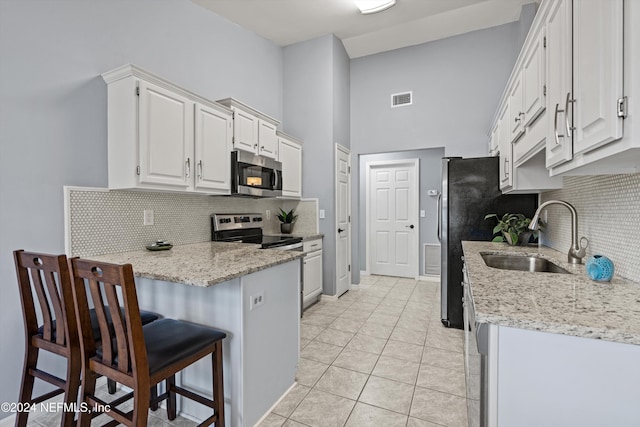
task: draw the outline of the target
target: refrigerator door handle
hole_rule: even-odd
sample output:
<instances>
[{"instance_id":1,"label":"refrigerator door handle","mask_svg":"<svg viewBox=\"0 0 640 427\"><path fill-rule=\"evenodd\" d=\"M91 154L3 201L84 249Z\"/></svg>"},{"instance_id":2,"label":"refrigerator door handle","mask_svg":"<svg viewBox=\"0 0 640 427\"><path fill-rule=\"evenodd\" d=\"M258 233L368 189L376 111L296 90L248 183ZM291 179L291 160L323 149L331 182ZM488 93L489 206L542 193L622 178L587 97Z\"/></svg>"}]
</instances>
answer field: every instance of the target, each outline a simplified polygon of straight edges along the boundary
<instances>
[{"instance_id":1,"label":"refrigerator door handle","mask_svg":"<svg viewBox=\"0 0 640 427\"><path fill-rule=\"evenodd\" d=\"M442 213L442 193L439 193L437 199L437 236L439 241L441 241L442 217L441 219Z\"/></svg>"}]
</instances>

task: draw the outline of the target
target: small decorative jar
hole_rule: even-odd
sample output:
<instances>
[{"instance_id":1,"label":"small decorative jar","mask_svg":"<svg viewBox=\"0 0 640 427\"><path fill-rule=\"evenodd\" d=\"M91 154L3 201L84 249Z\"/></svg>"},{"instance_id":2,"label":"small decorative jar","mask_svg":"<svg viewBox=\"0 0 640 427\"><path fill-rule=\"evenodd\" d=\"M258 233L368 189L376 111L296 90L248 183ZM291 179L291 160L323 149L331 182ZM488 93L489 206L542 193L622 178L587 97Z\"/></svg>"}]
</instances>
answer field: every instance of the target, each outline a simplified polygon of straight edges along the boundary
<instances>
[{"instance_id":1,"label":"small decorative jar","mask_svg":"<svg viewBox=\"0 0 640 427\"><path fill-rule=\"evenodd\" d=\"M585 266L586 267L586 271L590 279L597 281L609 281L613 278L614 272L614 265L612 261L608 258L604 256L600 255L594 255L588 259Z\"/></svg>"}]
</instances>

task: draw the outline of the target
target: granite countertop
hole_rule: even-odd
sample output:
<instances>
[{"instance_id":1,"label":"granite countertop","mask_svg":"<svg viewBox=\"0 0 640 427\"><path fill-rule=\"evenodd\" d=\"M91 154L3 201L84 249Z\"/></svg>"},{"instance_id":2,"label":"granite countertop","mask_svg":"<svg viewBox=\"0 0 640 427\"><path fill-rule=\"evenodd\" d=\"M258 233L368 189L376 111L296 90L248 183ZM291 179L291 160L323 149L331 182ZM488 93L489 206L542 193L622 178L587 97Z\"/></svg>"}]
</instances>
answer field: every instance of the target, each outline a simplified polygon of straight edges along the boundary
<instances>
[{"instance_id":1,"label":"granite countertop","mask_svg":"<svg viewBox=\"0 0 640 427\"><path fill-rule=\"evenodd\" d=\"M146 250L84 257L92 260L119 264L132 263L135 277L139 277L204 287L210 286L300 258L304 256L303 252L259 249L259 245L239 243L211 242L199 243L175 246L171 250L163 251L150 251Z\"/></svg>"},{"instance_id":2,"label":"granite countertop","mask_svg":"<svg viewBox=\"0 0 640 427\"><path fill-rule=\"evenodd\" d=\"M549 248L532 246L514 247L504 243L470 242L464 241L463 246L466 267L468 272L477 322L527 329L630 344L640 344L640 284L616 277L610 282L597 282L590 280L586 274L584 264L576 265L567 264L567 254ZM553 261L573 274L536 273L497 269L486 266L479 252L539 255Z\"/></svg>"}]
</instances>

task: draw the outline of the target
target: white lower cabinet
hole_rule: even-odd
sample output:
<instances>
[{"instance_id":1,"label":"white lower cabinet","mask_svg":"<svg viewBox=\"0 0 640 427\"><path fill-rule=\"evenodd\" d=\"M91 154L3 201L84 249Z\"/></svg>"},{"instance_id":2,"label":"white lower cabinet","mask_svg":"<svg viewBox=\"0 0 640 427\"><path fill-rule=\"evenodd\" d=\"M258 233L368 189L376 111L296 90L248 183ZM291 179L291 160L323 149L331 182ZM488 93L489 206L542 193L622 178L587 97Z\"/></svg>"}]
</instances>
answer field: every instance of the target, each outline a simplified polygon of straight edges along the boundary
<instances>
[{"instance_id":1,"label":"white lower cabinet","mask_svg":"<svg viewBox=\"0 0 640 427\"><path fill-rule=\"evenodd\" d=\"M606 426L630 427L638 425L640 411L638 385L640 381L640 367L637 362L640 358L640 346L495 325L485 325L488 329L488 339L487 354L483 355L483 368L486 374L483 381L487 392L481 404L486 415L487 426L516 426L520 427L563 426L597 427Z\"/></svg>"},{"instance_id":2,"label":"white lower cabinet","mask_svg":"<svg viewBox=\"0 0 640 427\"><path fill-rule=\"evenodd\" d=\"M323 275L323 263L322 258L323 254L322 247L322 239L315 239L304 242L304 250L306 254L303 260L303 307L307 307L317 301L318 297L322 293Z\"/></svg>"}]
</instances>

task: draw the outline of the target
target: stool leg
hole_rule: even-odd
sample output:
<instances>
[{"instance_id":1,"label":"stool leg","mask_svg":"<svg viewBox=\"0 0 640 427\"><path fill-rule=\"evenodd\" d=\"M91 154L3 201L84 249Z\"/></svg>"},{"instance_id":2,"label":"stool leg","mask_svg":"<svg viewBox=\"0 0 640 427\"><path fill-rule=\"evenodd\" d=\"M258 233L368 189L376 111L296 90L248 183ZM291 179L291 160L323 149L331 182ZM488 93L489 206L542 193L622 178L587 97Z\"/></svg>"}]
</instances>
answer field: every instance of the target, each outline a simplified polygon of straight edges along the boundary
<instances>
[{"instance_id":1,"label":"stool leg","mask_svg":"<svg viewBox=\"0 0 640 427\"><path fill-rule=\"evenodd\" d=\"M176 417L176 404L175 381L175 375L171 375L171 376L167 378L165 383L166 385L166 392L168 393L167 404L167 416L169 420L174 420Z\"/></svg>"},{"instance_id":2,"label":"stool leg","mask_svg":"<svg viewBox=\"0 0 640 427\"><path fill-rule=\"evenodd\" d=\"M38 348L31 346L29 342L26 343L25 358L22 381L19 398L19 402L25 403L31 401L35 377L28 373L30 369L35 369L37 365L38 355ZM16 427L26 427L29 413L28 411L21 411L17 413L15 424Z\"/></svg>"},{"instance_id":3,"label":"stool leg","mask_svg":"<svg viewBox=\"0 0 640 427\"><path fill-rule=\"evenodd\" d=\"M116 385L117 385L116 381L115 381L111 379L107 379L108 393L111 394L111 395L116 393Z\"/></svg>"},{"instance_id":4,"label":"stool leg","mask_svg":"<svg viewBox=\"0 0 640 427\"><path fill-rule=\"evenodd\" d=\"M214 407L215 415L217 415L217 420L215 424L216 427L225 427L224 406L223 361L223 354L222 341L217 341L215 348L215 352L212 356L213 391Z\"/></svg>"},{"instance_id":5,"label":"stool leg","mask_svg":"<svg viewBox=\"0 0 640 427\"><path fill-rule=\"evenodd\" d=\"M151 400L155 400L158 396L158 392L157 389L158 385L156 384L150 388L150 392ZM158 408L158 403L157 401L150 404L150 409L155 412Z\"/></svg>"},{"instance_id":6,"label":"stool leg","mask_svg":"<svg viewBox=\"0 0 640 427\"><path fill-rule=\"evenodd\" d=\"M69 407L76 403L81 379L81 361L78 354L77 356L71 355L68 359L67 373L64 399L64 403ZM75 411L65 411L63 414L62 427L72 427L76 424L74 419L75 415Z\"/></svg>"},{"instance_id":7,"label":"stool leg","mask_svg":"<svg viewBox=\"0 0 640 427\"><path fill-rule=\"evenodd\" d=\"M93 408L87 400L87 396L94 396L95 392L96 379L97 377L95 373L91 372L83 371L82 374L83 375L81 389L81 401L88 405L90 410L86 412L81 412L78 418L77 427L90 427Z\"/></svg>"}]
</instances>

